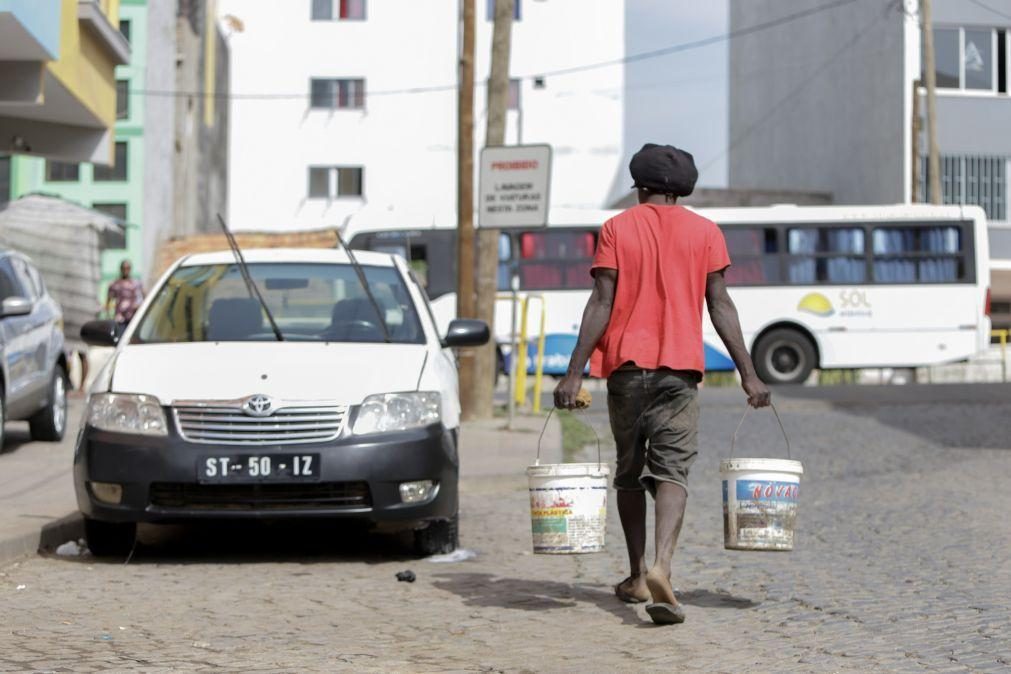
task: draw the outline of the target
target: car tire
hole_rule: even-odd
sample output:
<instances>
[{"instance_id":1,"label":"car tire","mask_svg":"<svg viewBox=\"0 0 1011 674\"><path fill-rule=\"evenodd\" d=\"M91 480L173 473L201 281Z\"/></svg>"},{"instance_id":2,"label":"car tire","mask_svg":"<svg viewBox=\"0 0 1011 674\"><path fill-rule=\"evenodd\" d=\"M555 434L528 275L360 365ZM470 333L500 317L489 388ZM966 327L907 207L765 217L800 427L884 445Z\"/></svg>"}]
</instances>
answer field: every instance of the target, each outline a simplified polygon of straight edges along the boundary
<instances>
[{"instance_id":1,"label":"car tire","mask_svg":"<svg viewBox=\"0 0 1011 674\"><path fill-rule=\"evenodd\" d=\"M84 522L86 541L91 554L97 557L125 557L131 552L135 544L137 527L135 523L114 523L85 518Z\"/></svg>"},{"instance_id":2,"label":"car tire","mask_svg":"<svg viewBox=\"0 0 1011 674\"><path fill-rule=\"evenodd\" d=\"M754 362L757 373L761 380L768 384L796 384L805 382L817 364L817 353L811 340L799 331L787 328L771 330L759 339L754 348Z\"/></svg>"},{"instance_id":3,"label":"car tire","mask_svg":"<svg viewBox=\"0 0 1011 674\"><path fill-rule=\"evenodd\" d=\"M49 391L49 400L48 405L29 419L31 439L38 441L46 441L57 442L62 440L65 434L67 423L67 377L62 365L55 365Z\"/></svg>"},{"instance_id":4,"label":"car tire","mask_svg":"<svg viewBox=\"0 0 1011 674\"><path fill-rule=\"evenodd\" d=\"M451 519L432 521L426 528L414 531L414 548L416 553L421 556L451 553L458 547L459 541L458 525L459 517L456 513Z\"/></svg>"}]
</instances>

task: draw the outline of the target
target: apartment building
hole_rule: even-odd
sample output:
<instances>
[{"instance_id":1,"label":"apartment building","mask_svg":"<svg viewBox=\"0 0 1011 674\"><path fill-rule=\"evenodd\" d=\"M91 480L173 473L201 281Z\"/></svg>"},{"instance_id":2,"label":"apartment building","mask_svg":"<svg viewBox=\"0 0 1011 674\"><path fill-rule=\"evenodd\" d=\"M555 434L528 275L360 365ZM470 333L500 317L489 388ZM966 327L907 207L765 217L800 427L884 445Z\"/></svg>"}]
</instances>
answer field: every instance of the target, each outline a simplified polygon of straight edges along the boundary
<instances>
[{"instance_id":1,"label":"apartment building","mask_svg":"<svg viewBox=\"0 0 1011 674\"><path fill-rule=\"evenodd\" d=\"M333 227L363 208L419 213L423 223L455 221L459 2L443 0L219 0L219 14L243 29L230 36L231 63L229 209L233 228L270 231ZM602 207L621 166L624 73L621 65L582 72L558 73L572 67L618 59L624 55L624 0L585 0L577 4L556 0L516 0L506 143L550 143L553 148L551 203L560 207ZM476 147L483 146L494 1L478 0L475 114Z\"/></svg>"}]
</instances>

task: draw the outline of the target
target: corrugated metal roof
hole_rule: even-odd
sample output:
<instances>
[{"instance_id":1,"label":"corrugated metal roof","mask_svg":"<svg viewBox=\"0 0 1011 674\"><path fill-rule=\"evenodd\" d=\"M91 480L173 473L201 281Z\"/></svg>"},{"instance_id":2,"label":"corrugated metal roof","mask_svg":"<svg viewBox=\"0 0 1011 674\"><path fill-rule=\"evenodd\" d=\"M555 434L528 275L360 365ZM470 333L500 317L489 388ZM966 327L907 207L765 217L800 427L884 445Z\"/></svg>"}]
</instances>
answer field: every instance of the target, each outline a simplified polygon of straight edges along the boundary
<instances>
[{"instance_id":1,"label":"corrugated metal roof","mask_svg":"<svg viewBox=\"0 0 1011 674\"><path fill-rule=\"evenodd\" d=\"M106 231L122 231L120 226L113 217L56 197L41 195L28 195L0 207L0 247L17 251L31 258L39 270L51 295L61 304L64 313L65 337L69 346L80 346L79 332L82 325L96 316L101 307L98 295L101 278L100 259L100 233Z\"/></svg>"}]
</instances>

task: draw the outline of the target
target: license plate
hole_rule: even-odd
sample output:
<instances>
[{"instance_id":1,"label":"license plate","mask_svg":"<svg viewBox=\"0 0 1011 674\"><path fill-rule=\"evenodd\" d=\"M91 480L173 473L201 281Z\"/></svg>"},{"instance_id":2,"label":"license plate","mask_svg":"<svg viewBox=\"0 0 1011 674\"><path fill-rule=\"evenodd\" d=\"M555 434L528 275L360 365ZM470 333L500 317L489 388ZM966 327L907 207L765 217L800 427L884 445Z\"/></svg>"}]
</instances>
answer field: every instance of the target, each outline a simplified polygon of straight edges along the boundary
<instances>
[{"instance_id":1,"label":"license plate","mask_svg":"<svg viewBox=\"0 0 1011 674\"><path fill-rule=\"evenodd\" d=\"M256 455L222 455L208 456L201 459L197 468L198 482L258 482L281 481L308 481L320 479L320 454L258 454Z\"/></svg>"}]
</instances>

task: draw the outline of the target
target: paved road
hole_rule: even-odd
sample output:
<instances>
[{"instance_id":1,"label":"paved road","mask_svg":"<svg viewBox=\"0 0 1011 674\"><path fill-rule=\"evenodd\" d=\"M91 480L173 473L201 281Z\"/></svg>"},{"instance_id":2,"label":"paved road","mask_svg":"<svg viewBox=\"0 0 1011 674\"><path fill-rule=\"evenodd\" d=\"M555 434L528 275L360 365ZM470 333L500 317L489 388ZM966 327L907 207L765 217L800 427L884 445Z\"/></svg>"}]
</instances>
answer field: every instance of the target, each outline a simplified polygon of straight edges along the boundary
<instances>
[{"instance_id":1,"label":"paved road","mask_svg":"<svg viewBox=\"0 0 1011 674\"><path fill-rule=\"evenodd\" d=\"M463 484L463 544L479 554L473 561L441 565L397 556L395 541L367 538L328 526L145 531L146 544L128 566L89 559L37 558L0 568L0 671L117 670L170 671L601 671L996 672L1011 669L1011 581L1007 419L1011 414L1011 387L993 387L968 399L962 387L896 388L780 392L777 397L798 457L805 462L798 550L788 553L724 552L717 468L743 407L737 390L704 391L702 452L692 476L689 512L675 564L675 581L688 611L688 622L679 627L652 627L641 607L625 606L612 598L608 586L625 575L623 547L612 503L606 554L572 557L542 557L529 554L529 528L522 470L530 445L517 450L515 471L497 454L501 475L487 469L479 447L469 448L465 457L471 476ZM749 419L741 453L776 456L782 449L771 414ZM410 567L419 577L413 584L395 582L394 573ZM605 417L597 410L586 419L605 431Z\"/></svg>"}]
</instances>

